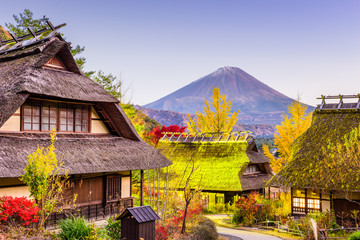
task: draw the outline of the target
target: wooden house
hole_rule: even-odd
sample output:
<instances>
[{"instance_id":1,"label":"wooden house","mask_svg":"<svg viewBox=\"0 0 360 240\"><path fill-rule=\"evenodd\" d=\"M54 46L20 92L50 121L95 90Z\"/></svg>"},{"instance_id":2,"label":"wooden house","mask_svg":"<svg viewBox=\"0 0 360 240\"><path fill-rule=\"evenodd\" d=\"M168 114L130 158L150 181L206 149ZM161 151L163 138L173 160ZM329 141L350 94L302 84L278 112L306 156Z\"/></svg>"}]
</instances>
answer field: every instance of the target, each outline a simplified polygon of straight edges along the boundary
<instances>
[{"instance_id":1,"label":"wooden house","mask_svg":"<svg viewBox=\"0 0 360 240\"><path fill-rule=\"evenodd\" d=\"M321 96L322 103L317 106L313 114L312 123L308 130L293 143L290 161L285 167L268 182L273 186L282 186L291 188L292 202L292 215L305 214L313 212L323 212L332 209L337 214L341 212L348 212L355 209L360 210L360 195L359 188L355 189L351 189L346 193L340 189L324 187L330 185L326 181L333 181L330 179L321 180L320 174L327 173L321 169L327 166L324 163L327 157L324 148L330 144L334 144L355 128L359 127L360 121L360 100L359 95L342 95L338 96ZM347 171L346 166L342 167L333 171ZM348 159L345 161L353 161L356 159Z\"/></svg>"},{"instance_id":2,"label":"wooden house","mask_svg":"<svg viewBox=\"0 0 360 240\"><path fill-rule=\"evenodd\" d=\"M79 194L76 203L80 209L80 213L90 218L100 218L113 213L119 213L119 208L129 207L133 205L131 194L131 170L138 170L160 168L169 166L171 162L142 140L119 105L119 100L113 97L99 85L84 75L78 67L70 51L70 44L63 39L57 31L57 27L53 27L49 21L49 29L41 30L35 33L29 28L30 35L23 37L17 37L13 36L12 40L0 42L0 195L29 196L28 188L19 179L27 163L27 156L36 150L38 146L48 146L50 142L50 129L55 128L57 132L57 137L55 145L58 158L64 162L64 168L69 170L72 194ZM52 32L46 36L40 36L44 31Z\"/></svg>"},{"instance_id":3,"label":"wooden house","mask_svg":"<svg viewBox=\"0 0 360 240\"><path fill-rule=\"evenodd\" d=\"M168 157L173 163L170 169L175 175L180 176L188 174L190 168L188 163L193 155L196 169L191 179L193 187L198 187L202 189L203 194L207 195L209 203L222 203L233 202L236 195L240 195L247 194L253 191L264 193L266 183L271 177L271 170L269 165L269 161L263 154L259 152L255 143L254 138L248 136L247 132L230 132L232 133L212 134L182 134L180 135L175 133L166 135L159 141L158 147L164 155ZM173 187L177 188L182 188L183 184Z\"/></svg>"}]
</instances>

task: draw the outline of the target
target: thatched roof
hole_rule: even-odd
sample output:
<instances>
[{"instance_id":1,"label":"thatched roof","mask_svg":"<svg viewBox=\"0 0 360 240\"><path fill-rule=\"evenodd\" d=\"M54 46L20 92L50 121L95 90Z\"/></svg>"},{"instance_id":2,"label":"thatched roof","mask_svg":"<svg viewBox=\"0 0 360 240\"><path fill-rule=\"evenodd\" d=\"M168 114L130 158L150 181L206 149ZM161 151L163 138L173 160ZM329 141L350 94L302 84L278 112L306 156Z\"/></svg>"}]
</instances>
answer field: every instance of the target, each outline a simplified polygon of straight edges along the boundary
<instances>
[{"instance_id":1,"label":"thatched roof","mask_svg":"<svg viewBox=\"0 0 360 240\"><path fill-rule=\"evenodd\" d=\"M264 173L260 173L262 174L247 175L243 175L240 179L242 187L242 191L252 190L261 189L265 186L268 180L270 180L271 176L270 174Z\"/></svg>"},{"instance_id":2,"label":"thatched roof","mask_svg":"<svg viewBox=\"0 0 360 240\"><path fill-rule=\"evenodd\" d=\"M62 39L60 35L55 34L47 37L31 45L6 52L0 52L0 128L30 96L43 99L53 99L62 101L83 102L92 104L102 111L107 117L116 131L117 135L109 135L103 136L87 134L59 134L56 144L58 154L62 156L65 163L65 168L69 169L71 174L111 172L127 170L158 168L168 166L172 163L142 140L137 133L132 124L119 105L119 101L111 95L98 84L85 76L80 70L71 54L69 44ZM17 133L0 133L0 177L19 177L25 167L28 155L36 150L37 146L46 146L50 144L48 134L23 132ZM66 70L49 69L42 67L56 55L65 66Z\"/></svg>"},{"instance_id":3,"label":"thatched roof","mask_svg":"<svg viewBox=\"0 0 360 240\"><path fill-rule=\"evenodd\" d=\"M165 167L171 164L168 159L161 155L152 147L142 141L135 141L120 137L109 135L66 134L58 134L55 146L58 159L64 161L64 168L69 170L71 174L99 173L143 169L149 169ZM37 146L46 147L50 145L50 138L48 134L42 133L30 133L25 132L21 133L0 133L0 178L5 177L18 177L22 174L27 162L27 156L37 150Z\"/></svg>"},{"instance_id":4,"label":"thatched roof","mask_svg":"<svg viewBox=\"0 0 360 240\"><path fill-rule=\"evenodd\" d=\"M192 186L196 187L198 185L205 191L240 191L252 189L259 189L264 187L266 183L263 181L269 179L270 175L267 167L260 169L263 173L250 176L242 176L248 164L268 165L269 160L260 153L256 152L257 149L255 144L251 138L249 143L245 141L193 142L181 142L160 140L158 147L164 155L170 159L174 164L169 169L180 177L187 167L186 176L190 171L189 162L193 153L195 164L197 168L192 177ZM183 187L182 185L176 187Z\"/></svg>"},{"instance_id":5,"label":"thatched roof","mask_svg":"<svg viewBox=\"0 0 360 240\"><path fill-rule=\"evenodd\" d=\"M279 173L274 176L269 183L269 184L281 186L289 186L303 188L313 187L317 188L314 184L313 180L319 178L319 175L313 170L323 167L322 161L323 157L322 148L328 145L329 142L335 143L345 135L355 128L359 126L360 120L360 112L353 110L336 110L332 111L317 111L313 113L312 123L308 130L293 143L290 161Z\"/></svg>"},{"instance_id":6,"label":"thatched roof","mask_svg":"<svg viewBox=\"0 0 360 240\"><path fill-rule=\"evenodd\" d=\"M5 103L0 103L0 128L5 120L15 112L13 110L20 106L18 101L12 101L13 98L20 99L14 95L23 94L33 94L41 96L90 102L97 102L118 103L119 101L111 95L99 85L82 74L72 56L70 50L68 43L55 36L54 37L27 48L0 55L0 96ZM64 71L42 68L43 65L56 55L59 57L69 71Z\"/></svg>"}]
</instances>

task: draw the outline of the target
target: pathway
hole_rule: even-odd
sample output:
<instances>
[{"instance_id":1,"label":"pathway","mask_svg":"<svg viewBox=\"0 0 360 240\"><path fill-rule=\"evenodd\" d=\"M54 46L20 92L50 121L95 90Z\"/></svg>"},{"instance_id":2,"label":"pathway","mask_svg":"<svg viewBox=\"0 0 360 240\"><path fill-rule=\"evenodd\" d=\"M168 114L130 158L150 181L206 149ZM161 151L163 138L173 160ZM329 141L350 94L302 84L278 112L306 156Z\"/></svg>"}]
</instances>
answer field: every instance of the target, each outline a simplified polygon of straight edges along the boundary
<instances>
[{"instance_id":1,"label":"pathway","mask_svg":"<svg viewBox=\"0 0 360 240\"><path fill-rule=\"evenodd\" d=\"M216 226L218 234L229 239L230 240L282 240L281 238L261 233L254 232L250 231L235 229L217 226ZM215 214L211 215L206 215L206 217L212 220L219 219L229 218L230 217L225 214Z\"/></svg>"},{"instance_id":2,"label":"pathway","mask_svg":"<svg viewBox=\"0 0 360 240\"><path fill-rule=\"evenodd\" d=\"M226 237L230 240L282 240L281 238L273 236L260 233L242 230L228 228L216 226L217 230L220 236L222 236Z\"/></svg>"}]
</instances>

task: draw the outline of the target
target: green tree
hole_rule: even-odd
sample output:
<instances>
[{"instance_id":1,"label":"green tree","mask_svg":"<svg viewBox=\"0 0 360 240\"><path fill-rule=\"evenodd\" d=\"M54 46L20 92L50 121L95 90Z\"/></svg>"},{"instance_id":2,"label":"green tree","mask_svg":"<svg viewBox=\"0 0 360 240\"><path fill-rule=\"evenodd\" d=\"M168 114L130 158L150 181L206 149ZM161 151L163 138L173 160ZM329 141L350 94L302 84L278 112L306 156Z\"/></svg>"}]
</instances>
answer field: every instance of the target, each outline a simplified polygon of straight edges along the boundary
<instances>
[{"instance_id":1,"label":"green tree","mask_svg":"<svg viewBox=\"0 0 360 240\"><path fill-rule=\"evenodd\" d=\"M117 77L111 74L104 74L104 72L100 70L95 75L91 76L93 80L103 86L105 90L106 90L117 99L121 99L122 95L121 90L122 83L121 81L117 79Z\"/></svg>"},{"instance_id":2,"label":"green tree","mask_svg":"<svg viewBox=\"0 0 360 240\"><path fill-rule=\"evenodd\" d=\"M42 18L36 19L33 18L33 14L29 9L25 9L23 13L19 13L19 15L13 15L14 21L15 19L16 24L10 23L6 23L5 25L8 29L9 31L13 33L17 36L22 36L28 34L28 32L27 28L31 28L35 31L37 31L46 27L47 27L47 25L46 21L50 19L45 16L45 14Z\"/></svg>"},{"instance_id":3,"label":"green tree","mask_svg":"<svg viewBox=\"0 0 360 240\"><path fill-rule=\"evenodd\" d=\"M187 114L189 119L187 123L188 129L191 132L217 132L215 133L224 132L230 132L238 120L238 116L239 110L231 114L232 101L226 101L226 94L221 94L218 87L213 89L212 94L212 103L205 99L205 105L203 108L204 114L196 110L196 120L191 117L189 113Z\"/></svg>"},{"instance_id":4,"label":"green tree","mask_svg":"<svg viewBox=\"0 0 360 240\"><path fill-rule=\"evenodd\" d=\"M38 147L36 151L28 156L28 162L24 170L24 173L21 177L21 181L28 185L31 196L35 199L38 206L41 209L39 223L41 229L43 228L46 220L51 213L57 211L61 210L60 206L76 200L76 195L74 199L66 199L65 194L67 187L68 173L62 168L64 163L59 163L55 151L55 140L56 134L54 129L50 134L51 138L51 144L48 148Z\"/></svg>"},{"instance_id":5,"label":"green tree","mask_svg":"<svg viewBox=\"0 0 360 240\"><path fill-rule=\"evenodd\" d=\"M282 167L288 163L290 157L291 147L292 143L303 133L311 126L312 113L306 114L307 106L302 104L298 101L294 101L291 105L288 106L289 115L284 115L281 124L276 126L277 131L274 135L274 146L278 149L279 157L275 157L270 151L268 146L264 143L263 148L264 153L270 160L270 164L274 173L276 173L280 171Z\"/></svg>"}]
</instances>

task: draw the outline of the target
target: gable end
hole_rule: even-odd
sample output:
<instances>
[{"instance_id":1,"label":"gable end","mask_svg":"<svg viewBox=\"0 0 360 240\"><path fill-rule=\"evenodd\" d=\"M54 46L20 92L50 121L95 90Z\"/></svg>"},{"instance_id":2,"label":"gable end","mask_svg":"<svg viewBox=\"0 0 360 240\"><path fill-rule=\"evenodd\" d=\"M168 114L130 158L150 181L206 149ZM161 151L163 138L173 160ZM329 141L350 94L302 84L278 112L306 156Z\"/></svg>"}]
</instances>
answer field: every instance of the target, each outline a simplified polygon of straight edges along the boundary
<instances>
[{"instance_id":1,"label":"gable end","mask_svg":"<svg viewBox=\"0 0 360 240\"><path fill-rule=\"evenodd\" d=\"M43 68L48 68L52 69L63 70L68 71L67 67L64 64L57 55L53 57L45 64L44 64Z\"/></svg>"}]
</instances>

